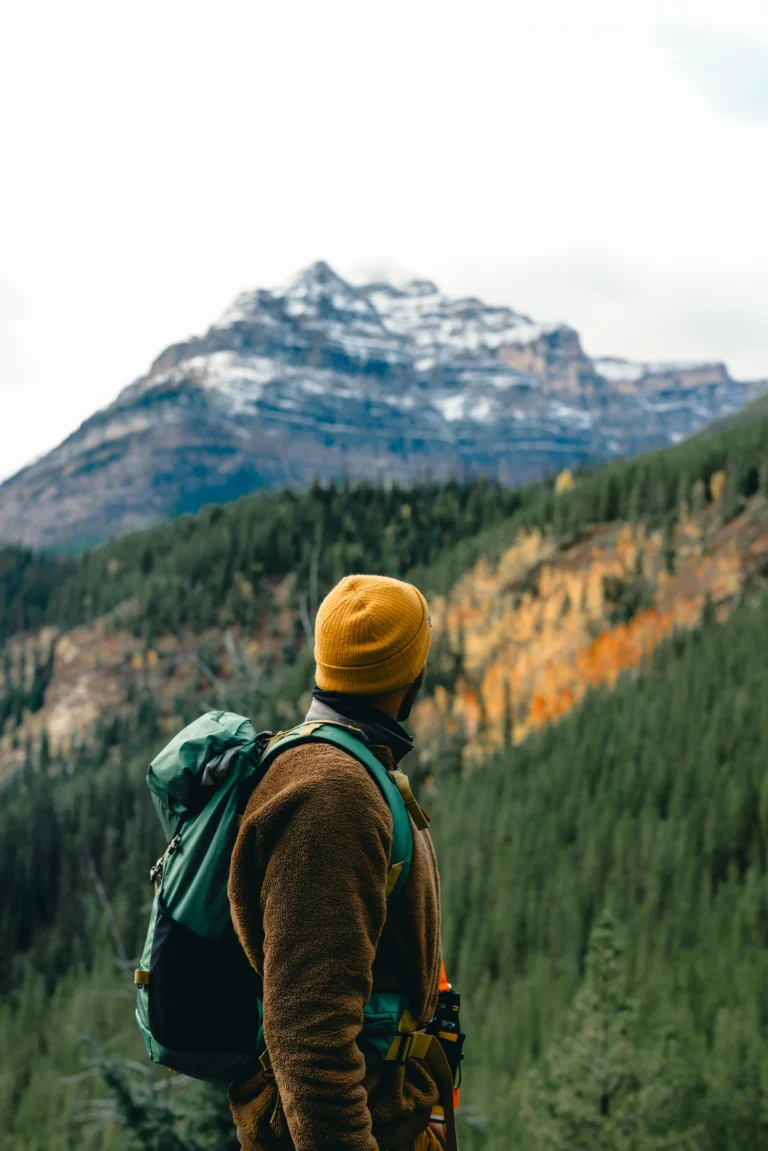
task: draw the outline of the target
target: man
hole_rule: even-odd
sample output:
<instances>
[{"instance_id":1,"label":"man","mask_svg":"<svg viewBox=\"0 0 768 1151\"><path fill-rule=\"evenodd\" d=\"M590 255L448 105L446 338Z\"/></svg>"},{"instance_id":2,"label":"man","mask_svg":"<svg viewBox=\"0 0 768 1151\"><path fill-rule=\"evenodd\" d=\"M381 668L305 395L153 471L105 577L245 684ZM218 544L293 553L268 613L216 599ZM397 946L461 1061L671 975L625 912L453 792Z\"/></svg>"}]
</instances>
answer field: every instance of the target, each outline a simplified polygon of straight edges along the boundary
<instances>
[{"instance_id":1,"label":"man","mask_svg":"<svg viewBox=\"0 0 768 1151\"><path fill-rule=\"evenodd\" d=\"M368 1075L357 1039L372 988L398 990L406 995L410 1011L424 1024L432 1018L437 1002L441 968L439 878L429 833L414 828L411 872L393 906L387 906L386 887L392 841L392 812L367 768L341 748L322 743L289 748L278 755L247 805L232 859L229 889L233 920L242 945L263 982L264 1036L272 1067L230 1087L230 1100L241 1144L250 1151L366 1151L382 1148L429 1151L443 1143L442 1129L429 1119L440 1094L430 1069L421 1061L383 1063ZM344 578L326 597L317 615L315 640L316 686L307 719L344 723L358 728L379 761L393 769L412 748L413 740L398 722L407 718L424 679L431 629L426 600L413 585L385 577L356 575Z\"/></svg>"}]
</instances>

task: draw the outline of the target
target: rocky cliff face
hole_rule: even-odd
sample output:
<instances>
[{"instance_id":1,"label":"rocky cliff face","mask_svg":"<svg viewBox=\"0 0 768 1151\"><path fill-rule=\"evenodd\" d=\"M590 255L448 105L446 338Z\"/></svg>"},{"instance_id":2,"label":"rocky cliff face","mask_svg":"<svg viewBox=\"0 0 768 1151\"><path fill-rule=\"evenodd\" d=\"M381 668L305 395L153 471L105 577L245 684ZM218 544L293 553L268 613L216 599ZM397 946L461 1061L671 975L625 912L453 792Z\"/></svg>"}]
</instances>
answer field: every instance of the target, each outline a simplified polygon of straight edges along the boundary
<instances>
[{"instance_id":1,"label":"rocky cliff face","mask_svg":"<svg viewBox=\"0 0 768 1151\"><path fill-rule=\"evenodd\" d=\"M429 281L415 280L401 287L379 282L355 287L318 262L284 288L244 293L205 336L166 348L144 377L127 387L111 406L95 414L53 452L0 485L0 538L51 548L83 545L213 501L228 500L254 490L346 476L401 481L484 471L514 485L562 468L634 453L675 441L749 402L766 384L735 382L722 364L637 364L615 359L591 359L582 350L577 332L565 325L543 326L508 308L489 306L475 298L449 299Z\"/></svg>"}]
</instances>

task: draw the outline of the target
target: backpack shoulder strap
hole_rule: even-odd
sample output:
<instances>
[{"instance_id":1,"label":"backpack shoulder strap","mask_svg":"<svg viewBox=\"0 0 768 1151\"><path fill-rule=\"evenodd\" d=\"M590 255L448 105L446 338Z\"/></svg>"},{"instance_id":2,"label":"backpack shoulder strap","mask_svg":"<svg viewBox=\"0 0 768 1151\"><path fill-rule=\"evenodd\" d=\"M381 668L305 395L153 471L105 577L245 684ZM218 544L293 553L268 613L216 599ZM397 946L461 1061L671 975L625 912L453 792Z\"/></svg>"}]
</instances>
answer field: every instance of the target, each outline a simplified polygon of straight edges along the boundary
<instances>
[{"instance_id":1,"label":"backpack shoulder strap","mask_svg":"<svg viewBox=\"0 0 768 1151\"><path fill-rule=\"evenodd\" d=\"M393 822L393 840L386 892L388 900L400 893L410 873L413 848L413 834L407 806L395 777L403 773L391 773L364 743L360 729L331 721L311 721L299 725L290 731L278 733L266 745L259 762L259 775L263 775L277 755L288 748L313 743L331 744L344 750L364 766L377 784L390 809Z\"/></svg>"}]
</instances>

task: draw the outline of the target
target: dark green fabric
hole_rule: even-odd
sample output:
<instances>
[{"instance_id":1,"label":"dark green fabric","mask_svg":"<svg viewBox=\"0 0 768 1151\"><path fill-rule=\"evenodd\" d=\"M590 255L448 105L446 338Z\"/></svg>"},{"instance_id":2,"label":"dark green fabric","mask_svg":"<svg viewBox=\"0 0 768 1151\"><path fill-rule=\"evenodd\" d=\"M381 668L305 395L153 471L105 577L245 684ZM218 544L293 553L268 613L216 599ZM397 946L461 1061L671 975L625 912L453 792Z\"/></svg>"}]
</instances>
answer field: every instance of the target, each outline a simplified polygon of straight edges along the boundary
<instances>
[{"instance_id":1,"label":"dark green fabric","mask_svg":"<svg viewBox=\"0 0 768 1151\"><path fill-rule=\"evenodd\" d=\"M165 831L172 843L162 862L162 874L154 902L141 962L142 969L151 970L159 899L174 920L196 935L219 941L232 931L227 884L231 856L238 830L238 814L242 813L254 785L278 754L290 747L315 742L331 743L345 750L371 773L389 807L393 822L391 865L403 864L397 881L388 898L396 897L409 876L413 847L412 828L405 804L388 770L351 730L329 723L300 725L266 747L270 732L257 736L249 720L230 712L209 712L188 725L152 760L147 781ZM150 984L137 988L137 1022L151 1060L189 1075L214 1080L234 1077L251 1056L218 1050L204 1053L171 1050L156 1041L149 1027ZM363 1029L358 1041L369 1071L382 1061L391 1044L407 1001L397 992L375 992L365 1007ZM261 1027L254 1036L254 1056L264 1048ZM217 978L214 971L201 976L200 995L205 995L206 980Z\"/></svg>"},{"instance_id":2,"label":"dark green fabric","mask_svg":"<svg viewBox=\"0 0 768 1151\"><path fill-rule=\"evenodd\" d=\"M166 835L169 840L178 832L183 823L198 811L206 799L205 768L213 760L238 746L245 751L253 749L258 738L248 718L230 712L212 711L202 715L178 733L150 764L147 782Z\"/></svg>"}]
</instances>

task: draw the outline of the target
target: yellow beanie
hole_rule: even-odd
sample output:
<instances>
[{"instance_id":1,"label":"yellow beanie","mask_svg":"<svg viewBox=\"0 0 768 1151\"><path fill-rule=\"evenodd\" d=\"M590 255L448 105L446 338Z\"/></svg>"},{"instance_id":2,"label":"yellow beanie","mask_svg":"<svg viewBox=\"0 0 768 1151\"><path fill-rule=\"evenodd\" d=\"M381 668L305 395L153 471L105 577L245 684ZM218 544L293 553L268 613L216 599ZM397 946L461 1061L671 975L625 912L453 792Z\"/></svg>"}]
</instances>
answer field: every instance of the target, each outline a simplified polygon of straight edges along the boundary
<instances>
[{"instance_id":1,"label":"yellow beanie","mask_svg":"<svg viewBox=\"0 0 768 1151\"><path fill-rule=\"evenodd\" d=\"M352 694L379 694L405 687L415 680L425 664L430 646L431 628L426 600L414 585L388 577L368 575L351 575L342 579L323 601L317 614L315 632L316 682L321 689Z\"/></svg>"}]
</instances>

